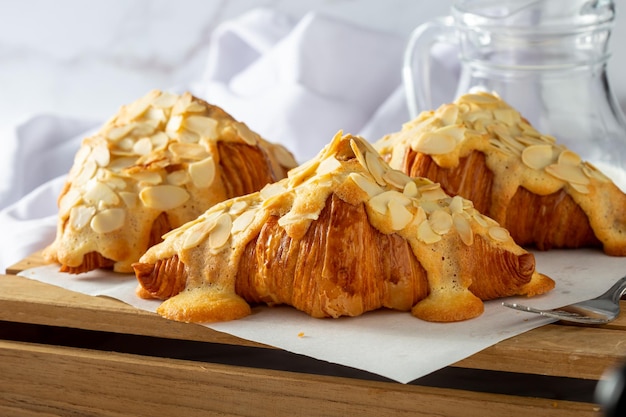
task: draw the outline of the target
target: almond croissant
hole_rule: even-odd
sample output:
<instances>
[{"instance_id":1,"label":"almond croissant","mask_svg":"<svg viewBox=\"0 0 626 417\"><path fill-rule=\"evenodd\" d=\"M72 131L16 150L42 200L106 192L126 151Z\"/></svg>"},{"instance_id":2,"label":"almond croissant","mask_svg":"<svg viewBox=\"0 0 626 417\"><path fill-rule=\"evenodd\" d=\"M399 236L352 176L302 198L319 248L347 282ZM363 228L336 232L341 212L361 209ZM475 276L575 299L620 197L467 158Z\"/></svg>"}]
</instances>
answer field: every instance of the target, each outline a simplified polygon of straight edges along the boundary
<instances>
[{"instance_id":1,"label":"almond croissant","mask_svg":"<svg viewBox=\"0 0 626 417\"><path fill-rule=\"evenodd\" d=\"M63 191L59 197L59 215L56 240L43 252L48 262L59 262L63 272L79 273L98 268L111 268L118 272L132 272L131 264L137 261L147 248L159 242L163 234L195 218L213 205L229 198L250 193L286 176L286 171L296 165L295 160L283 147L267 142L221 109L194 97L189 92L179 96L155 91L125 107L93 136L85 139L76 156Z\"/></svg>"},{"instance_id":2,"label":"almond croissant","mask_svg":"<svg viewBox=\"0 0 626 417\"><path fill-rule=\"evenodd\" d=\"M339 133L316 158L289 172L288 177L257 192L217 204L197 219L169 232L161 243L150 248L133 267L140 285L139 294L165 300L156 311L167 318L186 322L206 322L236 319L250 314L249 303L288 304L314 317L356 316L382 307L411 312L424 320L448 322L468 319L480 315L484 308L482 300L521 294L531 296L549 291L555 285L551 279L535 271L534 256L515 244L505 229L473 208L470 200L446 195L438 185L427 179L414 179L389 167L364 139Z\"/></svg>"},{"instance_id":3,"label":"almond croissant","mask_svg":"<svg viewBox=\"0 0 626 417\"><path fill-rule=\"evenodd\" d=\"M389 164L413 177L426 177L440 184L447 193L472 200L476 209L497 221L510 232L515 241L522 246L533 246L541 250L556 248L602 247L608 255L626 256L626 195L608 178L588 162L583 162L577 154L556 143L556 138L539 133L514 109L494 95L483 93L462 95L455 103L444 105L435 111L424 112L414 120L404 125L401 131L386 136L373 145Z\"/></svg>"}]
</instances>

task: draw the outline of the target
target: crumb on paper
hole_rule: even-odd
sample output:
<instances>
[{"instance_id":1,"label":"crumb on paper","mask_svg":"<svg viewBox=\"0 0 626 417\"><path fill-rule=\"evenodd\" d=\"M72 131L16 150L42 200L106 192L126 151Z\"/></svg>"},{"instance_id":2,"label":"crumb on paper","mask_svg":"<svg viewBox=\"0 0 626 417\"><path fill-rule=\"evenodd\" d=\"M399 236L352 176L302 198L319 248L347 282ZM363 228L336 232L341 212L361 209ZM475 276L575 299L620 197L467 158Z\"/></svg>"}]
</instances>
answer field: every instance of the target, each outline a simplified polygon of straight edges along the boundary
<instances>
[{"instance_id":1,"label":"crumb on paper","mask_svg":"<svg viewBox=\"0 0 626 417\"><path fill-rule=\"evenodd\" d=\"M299 332L297 336L300 338L303 338L305 335L305 333L303 332Z\"/></svg>"}]
</instances>

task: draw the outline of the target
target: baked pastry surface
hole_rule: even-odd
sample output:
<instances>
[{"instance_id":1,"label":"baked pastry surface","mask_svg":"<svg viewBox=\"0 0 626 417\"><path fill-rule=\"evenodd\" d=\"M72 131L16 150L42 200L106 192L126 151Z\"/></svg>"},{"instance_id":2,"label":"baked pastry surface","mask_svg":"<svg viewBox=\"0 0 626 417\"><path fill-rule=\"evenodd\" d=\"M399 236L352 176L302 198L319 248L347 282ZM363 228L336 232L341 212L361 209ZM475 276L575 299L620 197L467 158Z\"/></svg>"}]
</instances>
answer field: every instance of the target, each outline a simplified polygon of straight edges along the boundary
<instances>
[{"instance_id":1,"label":"baked pastry surface","mask_svg":"<svg viewBox=\"0 0 626 417\"><path fill-rule=\"evenodd\" d=\"M424 320L448 322L469 319L482 314L484 300L513 295L534 295L548 292L555 285L551 279L535 271L534 256L518 246L498 223L475 210L469 200L446 195L437 183L421 178L413 179L399 171L391 169L364 139L340 133L314 159L290 171L287 178L265 187L261 191L219 203L194 220L168 233L163 241L149 249L134 266L139 285L139 294L164 300L156 312L167 318L190 322L206 322L236 319L250 314L250 303L288 304L314 317L357 316L371 310L386 308L407 311Z\"/></svg>"},{"instance_id":2,"label":"baked pastry surface","mask_svg":"<svg viewBox=\"0 0 626 417\"><path fill-rule=\"evenodd\" d=\"M286 172L297 164L291 154L280 145L269 143L221 109L187 93L177 95L155 90L129 105L125 106L94 135L85 139L77 153L63 190L58 199L59 213L56 239L43 253L47 261L60 263L63 272L79 273L98 268L110 268L118 272L133 272L131 265L151 246L160 241L163 234L195 218L213 205L226 199L256 191L266 185L286 176Z\"/></svg>"},{"instance_id":3,"label":"baked pastry surface","mask_svg":"<svg viewBox=\"0 0 626 417\"><path fill-rule=\"evenodd\" d=\"M540 133L514 109L495 95L484 93L466 94L453 103L444 105L434 111L424 112L412 121L404 125L401 131L384 137L373 145L391 166L415 177L426 177L440 184L449 195L459 195L472 201L476 209L497 221L508 230L518 244L543 250L558 248L602 247L608 255L626 256L626 195L604 174L563 145L558 144L554 137Z\"/></svg>"}]
</instances>

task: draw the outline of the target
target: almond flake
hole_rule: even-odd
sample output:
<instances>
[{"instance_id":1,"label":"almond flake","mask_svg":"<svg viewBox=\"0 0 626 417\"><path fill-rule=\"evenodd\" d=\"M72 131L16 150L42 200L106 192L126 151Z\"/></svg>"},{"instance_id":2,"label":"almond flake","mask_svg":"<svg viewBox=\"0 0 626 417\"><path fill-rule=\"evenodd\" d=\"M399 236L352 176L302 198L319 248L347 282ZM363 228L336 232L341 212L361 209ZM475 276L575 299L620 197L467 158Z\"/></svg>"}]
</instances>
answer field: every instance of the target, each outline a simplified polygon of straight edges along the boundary
<instances>
[{"instance_id":1,"label":"almond flake","mask_svg":"<svg viewBox=\"0 0 626 417\"><path fill-rule=\"evenodd\" d=\"M184 170L177 170L167 174L166 179L166 183L177 186L182 186L188 183L190 179L188 172Z\"/></svg>"},{"instance_id":2,"label":"almond flake","mask_svg":"<svg viewBox=\"0 0 626 417\"><path fill-rule=\"evenodd\" d=\"M459 235L464 244L470 247L473 243L473 232L470 224L467 218L463 214L454 212L452 215L453 224Z\"/></svg>"},{"instance_id":3,"label":"almond flake","mask_svg":"<svg viewBox=\"0 0 626 417\"><path fill-rule=\"evenodd\" d=\"M568 165L579 166L582 161L579 155L574 152L570 150L565 150L560 153L560 154L558 158L558 164L563 165Z\"/></svg>"},{"instance_id":4,"label":"almond flake","mask_svg":"<svg viewBox=\"0 0 626 417\"><path fill-rule=\"evenodd\" d=\"M455 138L451 136L439 134L435 132L425 132L419 136L413 146L415 151L431 155L445 154L451 152L456 148L457 142Z\"/></svg>"},{"instance_id":5,"label":"almond flake","mask_svg":"<svg viewBox=\"0 0 626 417\"><path fill-rule=\"evenodd\" d=\"M410 182L412 183L412 179L401 171L392 169L387 169L383 174L383 178L386 183L400 190L404 190L406 185Z\"/></svg>"},{"instance_id":6,"label":"almond flake","mask_svg":"<svg viewBox=\"0 0 626 417\"><path fill-rule=\"evenodd\" d=\"M359 188L366 192L369 198L371 198L383 192L383 190L380 186L370 179L359 173L350 173L349 177Z\"/></svg>"},{"instance_id":7,"label":"almond flake","mask_svg":"<svg viewBox=\"0 0 626 417\"><path fill-rule=\"evenodd\" d=\"M196 133L186 129L183 129L178 132L178 139L180 142L187 143L195 143L199 142L200 136Z\"/></svg>"},{"instance_id":8,"label":"almond flake","mask_svg":"<svg viewBox=\"0 0 626 417\"><path fill-rule=\"evenodd\" d=\"M463 212L464 208L464 200L462 197L458 196L454 196L450 201L449 206L451 213L459 213Z\"/></svg>"},{"instance_id":9,"label":"almond flake","mask_svg":"<svg viewBox=\"0 0 626 417\"><path fill-rule=\"evenodd\" d=\"M176 134L179 130L181 126L182 122L182 116L178 115L177 116L173 116L171 117L166 125L165 132L171 137Z\"/></svg>"},{"instance_id":10,"label":"almond flake","mask_svg":"<svg viewBox=\"0 0 626 417\"><path fill-rule=\"evenodd\" d=\"M139 172L135 172L132 176L135 180L143 185L156 185L162 183L162 178L160 173L152 171L143 171Z\"/></svg>"},{"instance_id":11,"label":"almond flake","mask_svg":"<svg viewBox=\"0 0 626 417\"><path fill-rule=\"evenodd\" d=\"M589 178L583 173L581 166L565 164L553 164L546 167L545 171L556 178L570 183L574 183L582 185L588 185L590 182Z\"/></svg>"},{"instance_id":12,"label":"almond flake","mask_svg":"<svg viewBox=\"0 0 626 417\"><path fill-rule=\"evenodd\" d=\"M450 197L442 190L439 183L434 183L434 184L426 186L419 188L419 192L420 192L423 200L430 201L435 201L443 199Z\"/></svg>"},{"instance_id":13,"label":"almond flake","mask_svg":"<svg viewBox=\"0 0 626 417\"><path fill-rule=\"evenodd\" d=\"M95 180L91 180L86 185L86 191L83 196L84 200L90 204L94 205L98 203L98 202L102 202L107 205L113 205L118 204L119 198L117 194L107 185L101 182Z\"/></svg>"},{"instance_id":14,"label":"almond flake","mask_svg":"<svg viewBox=\"0 0 626 417\"><path fill-rule=\"evenodd\" d=\"M391 220L391 228L396 231L401 230L409 224L413 218L413 214L401 203L396 199L391 199L388 204L390 220Z\"/></svg>"},{"instance_id":15,"label":"almond flake","mask_svg":"<svg viewBox=\"0 0 626 417\"><path fill-rule=\"evenodd\" d=\"M379 185L384 186L386 183L382 177L385 171L385 169L382 164L377 154L370 152L365 152L365 159L367 164L368 170L375 180Z\"/></svg>"},{"instance_id":16,"label":"almond flake","mask_svg":"<svg viewBox=\"0 0 626 417\"><path fill-rule=\"evenodd\" d=\"M441 240L441 236L433 231L429 223L430 222L426 220L422 221L418 227L417 236L419 240L426 244L432 244L437 242Z\"/></svg>"},{"instance_id":17,"label":"almond flake","mask_svg":"<svg viewBox=\"0 0 626 417\"><path fill-rule=\"evenodd\" d=\"M443 235L447 234L453 226L452 216L447 212L443 210L436 210L430 214L428 221L433 231L438 234Z\"/></svg>"},{"instance_id":18,"label":"almond flake","mask_svg":"<svg viewBox=\"0 0 626 417\"><path fill-rule=\"evenodd\" d=\"M505 242L510 240L510 235L507 229L504 228L499 226L493 226L488 229L488 233L491 238L498 241Z\"/></svg>"},{"instance_id":19,"label":"almond flake","mask_svg":"<svg viewBox=\"0 0 626 417\"><path fill-rule=\"evenodd\" d=\"M154 107L162 109L166 108L168 109L172 107L176 102L178 100L178 96L167 92L163 92L156 98L151 103Z\"/></svg>"},{"instance_id":20,"label":"almond flake","mask_svg":"<svg viewBox=\"0 0 626 417\"><path fill-rule=\"evenodd\" d=\"M437 111L438 116L441 120L443 125L446 126L455 124L459 113L459 109L456 105L452 104L448 104L443 106L439 109Z\"/></svg>"},{"instance_id":21,"label":"almond flake","mask_svg":"<svg viewBox=\"0 0 626 417\"><path fill-rule=\"evenodd\" d=\"M255 218L257 210L249 210L242 213L233 221L232 228L232 234L239 233L245 231Z\"/></svg>"},{"instance_id":22,"label":"almond flake","mask_svg":"<svg viewBox=\"0 0 626 417\"><path fill-rule=\"evenodd\" d=\"M89 160L85 162L85 163L79 173L71 180L75 185L80 186L86 183L94 177L96 173L97 169L97 165L94 160Z\"/></svg>"},{"instance_id":23,"label":"almond flake","mask_svg":"<svg viewBox=\"0 0 626 417\"><path fill-rule=\"evenodd\" d=\"M532 169L539 170L543 169L554 162L553 153L553 147L550 145L533 145L527 147L522 151L521 158L525 165Z\"/></svg>"},{"instance_id":24,"label":"almond flake","mask_svg":"<svg viewBox=\"0 0 626 417\"><path fill-rule=\"evenodd\" d=\"M168 136L163 132L159 131L150 137L153 147L153 149L158 150L164 148L167 144L169 140Z\"/></svg>"},{"instance_id":25,"label":"almond flake","mask_svg":"<svg viewBox=\"0 0 626 417\"><path fill-rule=\"evenodd\" d=\"M216 168L213 158L210 156L201 161L189 164L188 170L192 181L195 186L199 188L207 187L211 185L215 180Z\"/></svg>"},{"instance_id":26,"label":"almond flake","mask_svg":"<svg viewBox=\"0 0 626 417\"><path fill-rule=\"evenodd\" d=\"M421 195L418 190L416 183L412 180L408 182L407 182L404 187L403 192L404 195L410 198L417 198L421 197Z\"/></svg>"},{"instance_id":27,"label":"almond flake","mask_svg":"<svg viewBox=\"0 0 626 417\"><path fill-rule=\"evenodd\" d=\"M184 120L183 125L186 129L195 133L202 137L213 139L217 137L217 120L209 117L201 116L189 116Z\"/></svg>"},{"instance_id":28,"label":"almond flake","mask_svg":"<svg viewBox=\"0 0 626 417\"><path fill-rule=\"evenodd\" d=\"M163 211L167 211L175 208L185 203L189 199L189 195L187 191L179 187L171 185L159 185L157 186L149 187L142 189L139 195L140 199L145 206L148 207Z\"/></svg>"},{"instance_id":29,"label":"almond flake","mask_svg":"<svg viewBox=\"0 0 626 417\"><path fill-rule=\"evenodd\" d=\"M90 223L91 228L97 233L108 233L120 229L124 225L126 212L123 208L111 208L102 211L94 215Z\"/></svg>"},{"instance_id":30,"label":"almond flake","mask_svg":"<svg viewBox=\"0 0 626 417\"><path fill-rule=\"evenodd\" d=\"M67 215L71 208L75 206L82 201L82 197L79 191L74 188L70 188L59 200L59 216L63 219Z\"/></svg>"},{"instance_id":31,"label":"almond flake","mask_svg":"<svg viewBox=\"0 0 626 417\"><path fill-rule=\"evenodd\" d=\"M246 200L240 200L233 202L233 203L229 209L229 213L233 215L238 215L248 208L249 204Z\"/></svg>"},{"instance_id":32,"label":"almond flake","mask_svg":"<svg viewBox=\"0 0 626 417\"><path fill-rule=\"evenodd\" d=\"M96 211L95 207L91 206L78 205L74 207L70 210L69 221L72 228L77 231L82 230L91 220Z\"/></svg>"},{"instance_id":33,"label":"almond flake","mask_svg":"<svg viewBox=\"0 0 626 417\"><path fill-rule=\"evenodd\" d=\"M512 109L494 109L493 112L494 118L508 126L514 126L519 120L519 113Z\"/></svg>"},{"instance_id":34,"label":"almond flake","mask_svg":"<svg viewBox=\"0 0 626 417\"><path fill-rule=\"evenodd\" d=\"M589 162L584 162L582 167L583 171L588 177L597 179L598 181L606 183L612 181L606 176L592 164Z\"/></svg>"},{"instance_id":35,"label":"almond flake","mask_svg":"<svg viewBox=\"0 0 626 417\"><path fill-rule=\"evenodd\" d=\"M337 169L341 167L341 163L336 159L332 156L324 159L320 163L316 169L316 175L321 176L335 172Z\"/></svg>"},{"instance_id":36,"label":"almond flake","mask_svg":"<svg viewBox=\"0 0 626 417\"><path fill-rule=\"evenodd\" d=\"M357 142L352 138L350 141L350 145L355 155L355 156L361 165L365 170L368 170L367 163L364 155Z\"/></svg>"},{"instance_id":37,"label":"almond flake","mask_svg":"<svg viewBox=\"0 0 626 417\"><path fill-rule=\"evenodd\" d=\"M248 128L248 126L243 123L235 123L235 127L240 138L247 144L253 146L257 145L257 138L255 134Z\"/></svg>"},{"instance_id":38,"label":"almond flake","mask_svg":"<svg viewBox=\"0 0 626 417\"><path fill-rule=\"evenodd\" d=\"M118 194L123 201L126 207L131 208L132 208L136 207L138 200L137 194L133 192L122 191Z\"/></svg>"},{"instance_id":39,"label":"almond flake","mask_svg":"<svg viewBox=\"0 0 626 417\"><path fill-rule=\"evenodd\" d=\"M102 167L106 167L110 162L110 153L108 147L106 143L98 143L93 149L91 154L94 160L98 166Z\"/></svg>"},{"instance_id":40,"label":"almond flake","mask_svg":"<svg viewBox=\"0 0 626 417\"><path fill-rule=\"evenodd\" d=\"M105 134L108 139L114 142L116 142L123 138L127 136L130 131L132 130L133 126L129 124L124 125L111 127Z\"/></svg>"},{"instance_id":41,"label":"almond flake","mask_svg":"<svg viewBox=\"0 0 626 417\"><path fill-rule=\"evenodd\" d=\"M283 194L288 191L280 182L268 184L261 189L260 194L263 199L266 200L272 197L277 196Z\"/></svg>"},{"instance_id":42,"label":"almond flake","mask_svg":"<svg viewBox=\"0 0 626 417\"><path fill-rule=\"evenodd\" d=\"M144 117L149 120L155 120L160 123L161 122L166 120L166 116L164 111L161 109L155 108L151 108L145 113Z\"/></svg>"},{"instance_id":43,"label":"almond flake","mask_svg":"<svg viewBox=\"0 0 626 417\"><path fill-rule=\"evenodd\" d=\"M198 161L207 158L209 154L204 147L205 146L195 143L172 142L167 148L178 158L184 160L191 160Z\"/></svg>"},{"instance_id":44,"label":"almond flake","mask_svg":"<svg viewBox=\"0 0 626 417\"><path fill-rule=\"evenodd\" d=\"M145 155L149 154L152 150L152 142L150 138L146 137L144 137L135 142L133 146L133 152L137 154L138 155Z\"/></svg>"},{"instance_id":45,"label":"almond flake","mask_svg":"<svg viewBox=\"0 0 626 417\"><path fill-rule=\"evenodd\" d=\"M214 218L205 219L194 224L186 230L184 234L183 249L189 249L198 246L206 237L216 226L217 224ZM165 238L171 233L168 233L163 237Z\"/></svg>"}]
</instances>

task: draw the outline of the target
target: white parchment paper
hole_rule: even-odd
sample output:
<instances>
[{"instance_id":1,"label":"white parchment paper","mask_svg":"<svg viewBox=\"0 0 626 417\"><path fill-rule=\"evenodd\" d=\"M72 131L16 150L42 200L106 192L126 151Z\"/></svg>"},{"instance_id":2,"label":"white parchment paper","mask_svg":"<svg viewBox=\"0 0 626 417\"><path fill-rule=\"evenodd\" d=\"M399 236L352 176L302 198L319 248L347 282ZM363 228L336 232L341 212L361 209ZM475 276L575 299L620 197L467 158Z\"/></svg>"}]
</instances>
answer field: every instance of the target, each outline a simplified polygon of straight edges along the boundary
<instances>
[{"instance_id":1,"label":"white parchment paper","mask_svg":"<svg viewBox=\"0 0 626 417\"><path fill-rule=\"evenodd\" d=\"M389 311L374 311L355 318L315 319L290 307L254 307L252 315L240 320L210 324L206 326L242 338L277 347L295 353L375 373L402 383L407 383L472 355L505 339L551 322L552 320L531 314L512 310L501 305L502 300L487 301L484 314L476 319L455 323L428 323L415 318L408 313ZM622 276L626 274L626 258L610 257L597 250L560 250L535 253L538 270L552 277L557 283L556 288L549 294L533 298L519 297L506 299L541 308L554 308L600 295ZM24 271L19 275L89 295L113 297L141 309L154 312L160 302L140 299L134 293L137 283L133 275L124 275L103 271L94 271L76 276L58 273L58 265L49 265Z\"/></svg>"}]
</instances>

